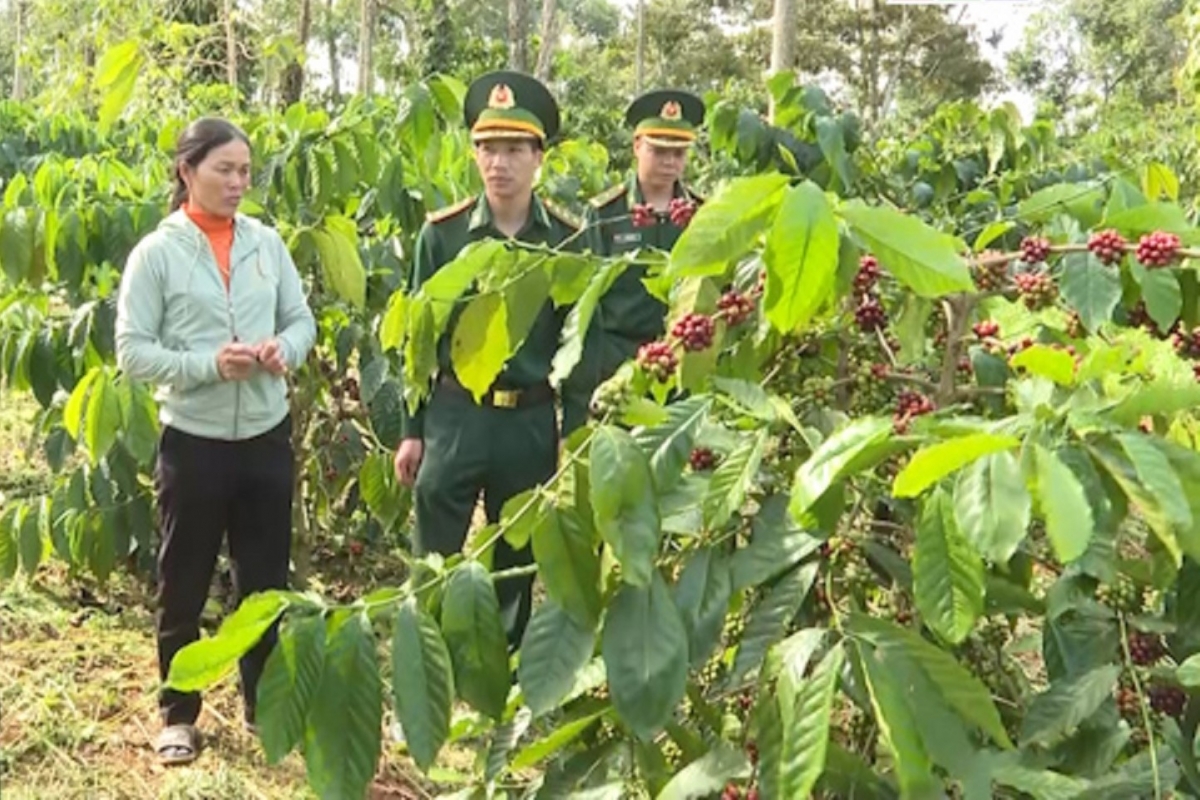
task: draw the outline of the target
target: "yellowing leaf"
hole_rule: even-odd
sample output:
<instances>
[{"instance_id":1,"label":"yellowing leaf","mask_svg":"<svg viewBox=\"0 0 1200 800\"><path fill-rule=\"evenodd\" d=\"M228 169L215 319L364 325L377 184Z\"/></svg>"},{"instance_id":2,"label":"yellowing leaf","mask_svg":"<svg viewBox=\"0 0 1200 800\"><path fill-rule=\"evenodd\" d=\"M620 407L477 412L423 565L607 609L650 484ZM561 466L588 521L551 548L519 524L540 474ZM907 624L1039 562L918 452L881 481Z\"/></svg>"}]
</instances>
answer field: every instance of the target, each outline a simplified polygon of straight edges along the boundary
<instances>
[{"instance_id":1,"label":"yellowing leaf","mask_svg":"<svg viewBox=\"0 0 1200 800\"><path fill-rule=\"evenodd\" d=\"M893 487L893 494L897 497L915 497L944 477L985 455L1019 446L1020 440L1013 437L990 434L974 434L944 441L917 451L908 464L896 477Z\"/></svg>"},{"instance_id":2,"label":"yellowing leaf","mask_svg":"<svg viewBox=\"0 0 1200 800\"><path fill-rule=\"evenodd\" d=\"M1047 378L1060 385L1069 386L1074 384L1076 364L1074 357L1064 350L1041 344L1036 344L1015 355L1009 362L1013 368L1023 368L1032 374Z\"/></svg>"},{"instance_id":3,"label":"yellowing leaf","mask_svg":"<svg viewBox=\"0 0 1200 800\"><path fill-rule=\"evenodd\" d=\"M478 403L489 389L510 355L506 307L502 297L497 294L478 295L470 301L455 325L451 346L451 356L455 373L464 386L470 390Z\"/></svg>"}]
</instances>

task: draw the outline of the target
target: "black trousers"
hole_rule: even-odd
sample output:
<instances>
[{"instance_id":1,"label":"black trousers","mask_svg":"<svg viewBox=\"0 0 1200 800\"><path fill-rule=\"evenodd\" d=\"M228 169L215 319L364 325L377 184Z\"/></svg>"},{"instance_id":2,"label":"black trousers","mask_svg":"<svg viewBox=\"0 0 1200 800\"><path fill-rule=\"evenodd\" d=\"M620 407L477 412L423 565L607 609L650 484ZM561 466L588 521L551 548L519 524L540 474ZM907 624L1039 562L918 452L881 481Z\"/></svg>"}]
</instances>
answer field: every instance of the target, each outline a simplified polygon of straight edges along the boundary
<instances>
[{"instance_id":1,"label":"black trousers","mask_svg":"<svg viewBox=\"0 0 1200 800\"><path fill-rule=\"evenodd\" d=\"M166 426L160 440L156 478L161 541L159 555L156 625L160 675L165 681L172 658L180 649L199 638L199 624L221 546L227 533L236 601L256 592L276 588L286 588L289 569L294 471L290 416L272 430L249 440L227 441L196 437ZM276 637L275 627L240 662L241 689L248 721L253 721L257 683ZM201 709L201 695L164 689L159 698L160 711L166 725L195 723Z\"/></svg>"}]
</instances>

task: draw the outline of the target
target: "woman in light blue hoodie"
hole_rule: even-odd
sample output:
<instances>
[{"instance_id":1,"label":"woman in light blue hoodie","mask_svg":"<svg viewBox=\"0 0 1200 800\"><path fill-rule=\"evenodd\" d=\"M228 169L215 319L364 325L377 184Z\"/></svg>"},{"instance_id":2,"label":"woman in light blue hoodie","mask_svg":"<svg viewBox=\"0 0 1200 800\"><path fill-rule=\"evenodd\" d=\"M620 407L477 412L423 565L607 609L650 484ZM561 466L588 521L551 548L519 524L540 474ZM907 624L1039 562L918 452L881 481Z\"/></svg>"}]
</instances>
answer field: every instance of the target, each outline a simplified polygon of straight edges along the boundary
<instances>
[{"instance_id":1,"label":"woman in light blue hoodie","mask_svg":"<svg viewBox=\"0 0 1200 800\"><path fill-rule=\"evenodd\" d=\"M155 479L161 542L158 558L157 635L160 675L165 680L174 653L199 638L199 622L224 536L228 537L237 600L264 589L286 588L289 566L294 465L286 374L303 364L315 340L315 325L297 270L280 236L274 230L236 211L250 183L250 149L247 135L227 120L206 117L191 124L177 142L172 213L130 253L121 279L116 328L117 364L129 377L158 385L162 428ZM195 759L200 745L195 725L201 706L200 694L163 690L159 701L164 727L155 746L163 763L183 763ZM240 661L246 724L253 727L257 681L275 638L273 629Z\"/></svg>"}]
</instances>

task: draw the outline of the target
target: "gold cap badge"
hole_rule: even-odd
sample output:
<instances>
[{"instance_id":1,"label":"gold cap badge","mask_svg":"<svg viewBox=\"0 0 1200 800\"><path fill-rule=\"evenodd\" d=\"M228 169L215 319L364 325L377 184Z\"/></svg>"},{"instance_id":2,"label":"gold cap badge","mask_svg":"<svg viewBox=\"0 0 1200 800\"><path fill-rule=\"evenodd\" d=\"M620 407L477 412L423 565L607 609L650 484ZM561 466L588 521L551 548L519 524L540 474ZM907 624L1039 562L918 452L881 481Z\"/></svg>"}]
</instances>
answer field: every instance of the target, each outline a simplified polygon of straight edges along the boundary
<instances>
[{"instance_id":1,"label":"gold cap badge","mask_svg":"<svg viewBox=\"0 0 1200 800\"><path fill-rule=\"evenodd\" d=\"M510 109L515 106L515 101L511 90L506 84L497 84L492 89L489 96L488 105L489 108Z\"/></svg>"},{"instance_id":2,"label":"gold cap badge","mask_svg":"<svg viewBox=\"0 0 1200 800\"><path fill-rule=\"evenodd\" d=\"M668 101L663 106L660 115L662 119L674 121L681 119L682 115L681 105L675 101Z\"/></svg>"}]
</instances>

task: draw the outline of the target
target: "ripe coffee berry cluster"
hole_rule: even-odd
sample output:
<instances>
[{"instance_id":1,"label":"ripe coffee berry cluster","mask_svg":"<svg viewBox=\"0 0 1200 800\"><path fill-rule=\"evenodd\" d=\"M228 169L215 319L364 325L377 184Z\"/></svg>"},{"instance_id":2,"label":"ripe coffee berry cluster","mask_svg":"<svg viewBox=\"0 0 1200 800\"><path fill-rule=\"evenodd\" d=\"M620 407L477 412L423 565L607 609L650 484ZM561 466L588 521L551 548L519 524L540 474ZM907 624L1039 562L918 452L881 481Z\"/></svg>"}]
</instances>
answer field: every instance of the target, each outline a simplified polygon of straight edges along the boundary
<instances>
[{"instance_id":1,"label":"ripe coffee berry cluster","mask_svg":"<svg viewBox=\"0 0 1200 800\"><path fill-rule=\"evenodd\" d=\"M1030 236L1025 238L1020 242L1021 256L1021 260L1028 264L1035 264L1044 262L1048 257L1050 253L1050 242L1047 238Z\"/></svg>"},{"instance_id":2,"label":"ripe coffee berry cluster","mask_svg":"<svg viewBox=\"0 0 1200 800\"><path fill-rule=\"evenodd\" d=\"M682 198L673 198L670 202L668 208L669 215L672 223L681 228L686 227L696 212L696 203L690 199Z\"/></svg>"},{"instance_id":3,"label":"ripe coffee berry cluster","mask_svg":"<svg viewBox=\"0 0 1200 800\"><path fill-rule=\"evenodd\" d=\"M1043 272L1019 273L1014 278L1018 293L1023 303L1031 310L1038 310L1050 306L1057 299L1058 291L1056 285L1049 274Z\"/></svg>"},{"instance_id":4,"label":"ripe coffee berry cluster","mask_svg":"<svg viewBox=\"0 0 1200 800\"><path fill-rule=\"evenodd\" d=\"M755 309L755 304L752 298L735 290L731 290L724 293L718 302L717 307L719 311L723 313L727 324L732 327L740 324L750 317Z\"/></svg>"},{"instance_id":5,"label":"ripe coffee berry cluster","mask_svg":"<svg viewBox=\"0 0 1200 800\"><path fill-rule=\"evenodd\" d=\"M1120 261L1125 251L1127 241L1114 229L1108 229L1091 234L1087 245L1088 249L1104 264L1111 265Z\"/></svg>"},{"instance_id":6,"label":"ripe coffee berry cluster","mask_svg":"<svg viewBox=\"0 0 1200 800\"><path fill-rule=\"evenodd\" d=\"M972 329L975 335L981 340L998 337L1000 333L1000 328L999 323L994 320L982 320L974 325Z\"/></svg>"},{"instance_id":7,"label":"ripe coffee berry cluster","mask_svg":"<svg viewBox=\"0 0 1200 800\"><path fill-rule=\"evenodd\" d=\"M637 356L637 362L642 369L661 382L666 382L674 373L678 366L678 360L670 344L661 340L648 343L640 347Z\"/></svg>"},{"instance_id":8,"label":"ripe coffee berry cluster","mask_svg":"<svg viewBox=\"0 0 1200 800\"><path fill-rule=\"evenodd\" d=\"M855 276L853 283L853 289L856 295L865 295L873 289L881 274L878 261L874 256L868 254L860 257L859 269Z\"/></svg>"},{"instance_id":9,"label":"ripe coffee berry cluster","mask_svg":"<svg viewBox=\"0 0 1200 800\"><path fill-rule=\"evenodd\" d=\"M1138 631L1133 631L1129 639L1129 650L1131 659L1136 666L1149 666L1155 663L1165 655L1166 651L1160 636Z\"/></svg>"},{"instance_id":10,"label":"ripe coffee berry cluster","mask_svg":"<svg viewBox=\"0 0 1200 800\"><path fill-rule=\"evenodd\" d=\"M882 304L875 296L864 296L855 310L855 316L856 324L862 332L873 332L887 326L887 314Z\"/></svg>"},{"instance_id":11,"label":"ripe coffee berry cluster","mask_svg":"<svg viewBox=\"0 0 1200 800\"><path fill-rule=\"evenodd\" d=\"M730 783L725 786L719 800L758 800L759 794L757 788L752 787L743 792L736 784Z\"/></svg>"},{"instance_id":12,"label":"ripe coffee berry cluster","mask_svg":"<svg viewBox=\"0 0 1200 800\"><path fill-rule=\"evenodd\" d=\"M631 219L633 226L638 228L651 226L655 224L656 220L656 215L651 205L646 203L634 204L631 210Z\"/></svg>"},{"instance_id":13,"label":"ripe coffee berry cluster","mask_svg":"<svg viewBox=\"0 0 1200 800\"><path fill-rule=\"evenodd\" d=\"M979 290L985 292L997 291L1003 288L1008 277L1008 263L1004 261L988 261L1002 254L998 251L992 250L985 250L978 255L979 260L987 263L978 263L974 265L974 279Z\"/></svg>"},{"instance_id":14,"label":"ripe coffee berry cluster","mask_svg":"<svg viewBox=\"0 0 1200 800\"><path fill-rule=\"evenodd\" d=\"M1175 349L1180 356L1190 358L1200 358L1200 325L1188 331L1183 329L1176 331L1172 338Z\"/></svg>"},{"instance_id":15,"label":"ripe coffee berry cluster","mask_svg":"<svg viewBox=\"0 0 1200 800\"><path fill-rule=\"evenodd\" d=\"M693 471L706 471L712 469L715 464L715 455L711 449L706 447L697 447L692 450L689 457L689 462Z\"/></svg>"},{"instance_id":16,"label":"ripe coffee berry cluster","mask_svg":"<svg viewBox=\"0 0 1200 800\"><path fill-rule=\"evenodd\" d=\"M1149 268L1160 268L1169 266L1175 259L1181 245L1181 240L1177 235L1161 231L1157 231L1141 237L1136 249L1136 259Z\"/></svg>"},{"instance_id":17,"label":"ripe coffee berry cluster","mask_svg":"<svg viewBox=\"0 0 1200 800\"><path fill-rule=\"evenodd\" d=\"M715 326L712 318L706 315L697 313L689 313L676 322L672 329L672 335L681 341L685 350L692 351L701 351L706 349L712 344L715 331Z\"/></svg>"},{"instance_id":18,"label":"ripe coffee berry cluster","mask_svg":"<svg viewBox=\"0 0 1200 800\"><path fill-rule=\"evenodd\" d=\"M1121 685L1117 691L1116 701L1121 717L1129 721L1139 720L1140 715L1140 705L1136 691L1131 685Z\"/></svg>"},{"instance_id":19,"label":"ripe coffee berry cluster","mask_svg":"<svg viewBox=\"0 0 1200 800\"><path fill-rule=\"evenodd\" d=\"M898 394L896 411L893 419L895 431L901 435L906 432L913 418L933 412L937 408L932 400L919 392L908 390Z\"/></svg>"},{"instance_id":20,"label":"ripe coffee berry cluster","mask_svg":"<svg viewBox=\"0 0 1200 800\"><path fill-rule=\"evenodd\" d=\"M1152 709L1164 715L1177 718L1182 715L1187 702L1187 694L1182 688L1175 686L1158 684L1151 687L1148 692L1149 701Z\"/></svg>"}]
</instances>

